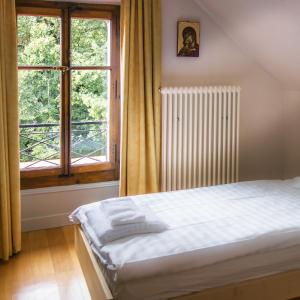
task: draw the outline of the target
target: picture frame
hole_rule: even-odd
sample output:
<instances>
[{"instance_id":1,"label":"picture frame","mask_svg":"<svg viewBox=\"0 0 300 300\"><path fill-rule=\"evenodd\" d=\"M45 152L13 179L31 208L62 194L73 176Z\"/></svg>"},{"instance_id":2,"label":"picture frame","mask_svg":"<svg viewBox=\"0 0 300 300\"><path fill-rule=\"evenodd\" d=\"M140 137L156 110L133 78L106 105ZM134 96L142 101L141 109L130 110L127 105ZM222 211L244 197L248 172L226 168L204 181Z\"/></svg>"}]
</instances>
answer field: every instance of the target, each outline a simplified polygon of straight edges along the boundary
<instances>
[{"instance_id":1,"label":"picture frame","mask_svg":"<svg viewBox=\"0 0 300 300\"><path fill-rule=\"evenodd\" d=\"M180 57L199 57L200 35L200 22L194 21L178 21L177 24L177 56Z\"/></svg>"}]
</instances>

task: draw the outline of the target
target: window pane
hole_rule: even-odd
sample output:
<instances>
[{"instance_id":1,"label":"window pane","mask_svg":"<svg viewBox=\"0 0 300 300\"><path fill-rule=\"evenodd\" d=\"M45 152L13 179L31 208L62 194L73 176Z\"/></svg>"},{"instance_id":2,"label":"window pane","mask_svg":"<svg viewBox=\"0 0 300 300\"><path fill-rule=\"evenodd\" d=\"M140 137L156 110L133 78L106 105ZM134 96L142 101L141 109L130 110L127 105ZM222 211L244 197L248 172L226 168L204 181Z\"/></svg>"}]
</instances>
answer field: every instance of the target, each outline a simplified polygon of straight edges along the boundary
<instances>
[{"instance_id":1,"label":"window pane","mask_svg":"<svg viewBox=\"0 0 300 300\"><path fill-rule=\"evenodd\" d=\"M110 48L109 33L110 21L98 19L90 19L72 18L71 27L71 61L73 66L106 66L110 65L110 56L109 58Z\"/></svg>"},{"instance_id":2,"label":"window pane","mask_svg":"<svg viewBox=\"0 0 300 300\"><path fill-rule=\"evenodd\" d=\"M60 71L29 71L19 71L19 92L20 122L20 143L21 169L43 167L51 167L60 165Z\"/></svg>"},{"instance_id":3,"label":"window pane","mask_svg":"<svg viewBox=\"0 0 300 300\"><path fill-rule=\"evenodd\" d=\"M56 17L30 16L18 16L18 61L19 65L33 66L42 65L49 66L60 65L60 50L61 22L60 18Z\"/></svg>"},{"instance_id":4,"label":"window pane","mask_svg":"<svg viewBox=\"0 0 300 300\"><path fill-rule=\"evenodd\" d=\"M110 71L72 71L72 87L71 104L72 122L71 131L72 151L71 156L73 165L96 163L108 161L108 151L107 149L109 145L108 140L108 123L109 91L108 93Z\"/></svg>"}]
</instances>

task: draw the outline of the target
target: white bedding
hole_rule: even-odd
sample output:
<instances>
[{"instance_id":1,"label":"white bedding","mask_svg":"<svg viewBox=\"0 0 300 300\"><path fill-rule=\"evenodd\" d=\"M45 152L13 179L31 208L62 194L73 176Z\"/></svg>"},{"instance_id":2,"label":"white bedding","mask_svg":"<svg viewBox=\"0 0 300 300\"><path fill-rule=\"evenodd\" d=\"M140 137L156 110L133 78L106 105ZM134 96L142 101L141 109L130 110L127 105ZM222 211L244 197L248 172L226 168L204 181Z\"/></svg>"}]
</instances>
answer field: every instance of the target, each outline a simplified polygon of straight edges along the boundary
<instances>
[{"instance_id":1,"label":"white bedding","mask_svg":"<svg viewBox=\"0 0 300 300\"><path fill-rule=\"evenodd\" d=\"M115 241L104 246L95 238L95 234L86 217L86 212L98 206L102 206L100 202L80 207L72 215L81 222L93 248L110 273L111 280L121 283L144 278L168 275L211 266L217 263L221 263L241 257L287 248L300 245L300 189L295 188L290 181L260 181L248 182L174 192L144 195L132 197L133 201L139 206L151 210L170 227L167 231L157 234L138 235Z\"/></svg>"},{"instance_id":2,"label":"white bedding","mask_svg":"<svg viewBox=\"0 0 300 300\"><path fill-rule=\"evenodd\" d=\"M176 273L129 281L120 283L112 281L109 274L107 274L107 281L110 285L110 288L114 295L114 299L123 300L163 300L188 294L201 291L210 288L222 286L264 276L268 276L274 274L284 272L295 269L300 269L300 245L279 250L274 250L236 258L204 267ZM105 268L99 264L105 274Z\"/></svg>"}]
</instances>

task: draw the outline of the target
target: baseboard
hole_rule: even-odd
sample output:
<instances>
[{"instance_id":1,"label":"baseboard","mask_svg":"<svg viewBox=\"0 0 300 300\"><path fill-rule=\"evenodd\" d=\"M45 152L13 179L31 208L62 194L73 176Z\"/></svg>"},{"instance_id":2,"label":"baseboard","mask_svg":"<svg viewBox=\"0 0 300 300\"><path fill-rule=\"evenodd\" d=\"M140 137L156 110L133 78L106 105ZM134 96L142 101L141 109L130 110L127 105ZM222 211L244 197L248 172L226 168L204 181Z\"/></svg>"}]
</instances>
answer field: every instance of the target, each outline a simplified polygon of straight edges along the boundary
<instances>
[{"instance_id":1,"label":"baseboard","mask_svg":"<svg viewBox=\"0 0 300 300\"><path fill-rule=\"evenodd\" d=\"M24 219L22 221L22 230L23 232L30 231L39 230L43 229L59 227L69 225L71 224L68 217L70 213L64 213L60 214L46 216L36 217Z\"/></svg>"}]
</instances>

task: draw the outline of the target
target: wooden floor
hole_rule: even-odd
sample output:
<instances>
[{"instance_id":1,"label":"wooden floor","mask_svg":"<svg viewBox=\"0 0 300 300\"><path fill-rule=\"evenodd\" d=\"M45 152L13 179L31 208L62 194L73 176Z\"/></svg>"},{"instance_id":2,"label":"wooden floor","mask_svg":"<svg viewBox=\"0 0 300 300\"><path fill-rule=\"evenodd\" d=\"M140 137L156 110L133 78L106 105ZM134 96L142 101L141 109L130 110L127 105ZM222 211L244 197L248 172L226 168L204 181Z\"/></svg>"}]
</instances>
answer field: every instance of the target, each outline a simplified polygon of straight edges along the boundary
<instances>
[{"instance_id":1,"label":"wooden floor","mask_svg":"<svg viewBox=\"0 0 300 300\"><path fill-rule=\"evenodd\" d=\"M7 263L0 262L0 299L29 300L90 300L89 294L74 248L74 236L73 232L74 228L71 225L66 227L23 233L22 240L22 252L14 257Z\"/></svg>"}]
</instances>

